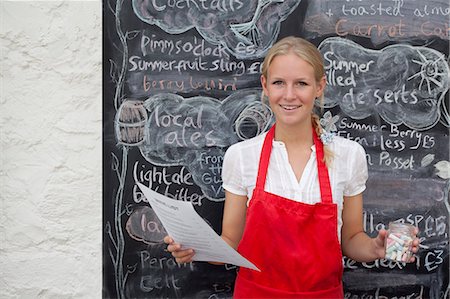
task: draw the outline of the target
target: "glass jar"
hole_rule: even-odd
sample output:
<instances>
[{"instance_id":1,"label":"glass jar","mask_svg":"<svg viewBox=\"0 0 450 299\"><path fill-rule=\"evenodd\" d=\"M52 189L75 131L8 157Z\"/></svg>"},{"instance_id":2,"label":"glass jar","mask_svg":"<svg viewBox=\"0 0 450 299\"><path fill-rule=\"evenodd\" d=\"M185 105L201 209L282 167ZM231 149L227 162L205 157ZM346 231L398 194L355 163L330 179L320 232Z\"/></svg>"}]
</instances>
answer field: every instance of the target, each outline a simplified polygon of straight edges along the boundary
<instances>
[{"instance_id":1,"label":"glass jar","mask_svg":"<svg viewBox=\"0 0 450 299\"><path fill-rule=\"evenodd\" d=\"M390 222L385 241L385 259L394 261L403 262L408 262L413 255L412 248L412 243L416 236L415 233L415 227L409 224L394 222Z\"/></svg>"}]
</instances>

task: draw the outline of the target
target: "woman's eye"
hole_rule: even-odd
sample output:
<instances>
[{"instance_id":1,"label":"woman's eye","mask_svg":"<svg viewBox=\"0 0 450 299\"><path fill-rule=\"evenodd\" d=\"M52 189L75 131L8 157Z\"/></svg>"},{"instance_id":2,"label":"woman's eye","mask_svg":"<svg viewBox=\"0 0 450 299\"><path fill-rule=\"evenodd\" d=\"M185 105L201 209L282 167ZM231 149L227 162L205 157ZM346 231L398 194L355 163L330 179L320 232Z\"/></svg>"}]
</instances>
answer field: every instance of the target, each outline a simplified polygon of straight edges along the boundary
<instances>
[{"instance_id":1,"label":"woman's eye","mask_svg":"<svg viewBox=\"0 0 450 299\"><path fill-rule=\"evenodd\" d=\"M284 83L281 81L275 81L271 84L278 85L280 85Z\"/></svg>"},{"instance_id":2,"label":"woman's eye","mask_svg":"<svg viewBox=\"0 0 450 299\"><path fill-rule=\"evenodd\" d=\"M297 84L301 86L305 86L308 85L307 83L303 81L299 81Z\"/></svg>"}]
</instances>

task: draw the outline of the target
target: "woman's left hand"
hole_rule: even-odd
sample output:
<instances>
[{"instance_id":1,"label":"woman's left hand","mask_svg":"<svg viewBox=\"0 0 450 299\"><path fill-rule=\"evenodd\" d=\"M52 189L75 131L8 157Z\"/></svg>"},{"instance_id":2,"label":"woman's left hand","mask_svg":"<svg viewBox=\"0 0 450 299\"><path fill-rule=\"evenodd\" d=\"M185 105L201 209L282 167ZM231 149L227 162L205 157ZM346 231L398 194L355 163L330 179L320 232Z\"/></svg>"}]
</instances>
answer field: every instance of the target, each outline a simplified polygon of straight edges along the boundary
<instances>
[{"instance_id":1,"label":"woman's left hand","mask_svg":"<svg viewBox=\"0 0 450 299\"><path fill-rule=\"evenodd\" d=\"M411 250L413 254L408 262L412 263L413 262L415 261L415 255L418 251L419 250L420 240L417 236L419 232L419 229L416 227L415 226L414 235L415 237L412 243L412 248Z\"/></svg>"},{"instance_id":2,"label":"woman's left hand","mask_svg":"<svg viewBox=\"0 0 450 299\"><path fill-rule=\"evenodd\" d=\"M381 229L378 233L377 237L373 239L375 246L375 251L376 255L379 259L383 259L385 256L385 241L387 234L387 230L383 229Z\"/></svg>"},{"instance_id":3,"label":"woman's left hand","mask_svg":"<svg viewBox=\"0 0 450 299\"><path fill-rule=\"evenodd\" d=\"M385 257L386 252L385 247L385 240L387 236L387 231L383 229L381 229L378 233L377 237L372 240L374 240L375 248L376 255L381 259L384 259ZM411 250L413 254L407 263L411 263L415 261L415 257L414 254L418 252L419 248L420 242L419 238L417 238L417 234L420 232L416 226L414 233L415 237L416 236L412 242L412 246Z\"/></svg>"}]
</instances>

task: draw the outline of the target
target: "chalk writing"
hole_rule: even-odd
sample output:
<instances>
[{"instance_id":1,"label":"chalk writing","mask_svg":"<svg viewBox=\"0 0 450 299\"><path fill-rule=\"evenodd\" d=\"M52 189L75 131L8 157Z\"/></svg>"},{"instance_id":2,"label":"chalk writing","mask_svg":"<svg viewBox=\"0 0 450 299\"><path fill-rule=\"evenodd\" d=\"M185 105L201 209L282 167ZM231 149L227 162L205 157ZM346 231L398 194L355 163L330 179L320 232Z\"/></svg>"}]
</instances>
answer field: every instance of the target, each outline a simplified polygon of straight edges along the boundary
<instances>
[{"instance_id":1,"label":"chalk writing","mask_svg":"<svg viewBox=\"0 0 450 299\"><path fill-rule=\"evenodd\" d=\"M362 124L344 117L339 120L337 126L339 129L338 135L340 135L350 139L356 140L360 143L367 146L372 145L372 146L379 145L382 151L389 150L394 150L398 152L401 152L405 150L415 151L433 149L436 145L436 139L433 135L412 129L402 130L396 125L382 125L378 126L373 124ZM377 134L366 134L366 136L358 139L354 138L347 130L354 131L352 130L369 133L379 133ZM366 140L371 140L370 142Z\"/></svg>"},{"instance_id":2,"label":"chalk writing","mask_svg":"<svg viewBox=\"0 0 450 299\"><path fill-rule=\"evenodd\" d=\"M447 225L448 221L448 217L444 215L438 216L434 216L430 215L426 216L419 214L413 214L411 213L403 218L399 218L394 220L394 221L403 223L407 223L415 226L420 228L421 236L427 238L443 236L448 236L448 229ZM379 222L374 221L375 217L373 213L369 213L366 211L364 211L364 230L371 234L378 231L382 229L387 229L385 224L381 218Z\"/></svg>"},{"instance_id":3,"label":"chalk writing","mask_svg":"<svg viewBox=\"0 0 450 299\"><path fill-rule=\"evenodd\" d=\"M147 95L156 91L174 92L172 91L185 92L194 90L201 91L212 91L216 90L223 91L236 91L238 88L237 78L233 77L228 79L209 79L195 78L190 75L187 79L177 80L155 79L155 76L149 77L143 73L142 82L130 86L136 94L143 94ZM131 81L130 84L134 84Z\"/></svg>"},{"instance_id":4,"label":"chalk writing","mask_svg":"<svg viewBox=\"0 0 450 299\"><path fill-rule=\"evenodd\" d=\"M139 241L142 241L147 244L157 244L162 242L167 233L159 220L156 215L153 211L149 206L143 206L135 209L128 219L126 225L126 229L129 235L133 238Z\"/></svg>"},{"instance_id":5,"label":"chalk writing","mask_svg":"<svg viewBox=\"0 0 450 299\"><path fill-rule=\"evenodd\" d=\"M411 181L406 178L399 178L394 182L381 176L375 176L369 183L368 189L365 193L364 224L364 230L370 235L375 236L379 230L386 229L387 223L391 221L410 224L419 228L420 248L414 264L409 264L381 259L367 263L358 263L345 258L344 263L346 268L356 270L369 269L380 269L403 270L414 268L417 273L433 273L440 276L439 268L444 264L449 251L449 226L450 210L444 199L448 197L446 182L427 179L416 179ZM378 186L378 188L392 188L396 194L381 194L379 190L374 190L371 186ZM375 287L386 287L381 279ZM422 283L431 287L428 280L425 277Z\"/></svg>"},{"instance_id":6,"label":"chalk writing","mask_svg":"<svg viewBox=\"0 0 450 299\"><path fill-rule=\"evenodd\" d=\"M142 30L142 32L138 32L141 36L140 49L144 57L153 53L171 55L178 55L191 54L195 57L213 57L230 59L230 56L226 50L221 44L215 45L211 45L204 40L196 37L176 40L168 40L160 38L154 34L151 33L146 30Z\"/></svg>"},{"instance_id":7,"label":"chalk writing","mask_svg":"<svg viewBox=\"0 0 450 299\"><path fill-rule=\"evenodd\" d=\"M218 201L222 199L224 195L224 191L222 187L222 183L221 174L224 151L217 149L212 148L202 152L196 152L195 155L190 155L187 160L188 166L193 171L196 184L203 187L202 190L207 188L208 192L205 194L209 195L210 200Z\"/></svg>"},{"instance_id":8,"label":"chalk writing","mask_svg":"<svg viewBox=\"0 0 450 299\"><path fill-rule=\"evenodd\" d=\"M205 40L214 45L225 48L230 53L238 58L257 58L262 57L275 40L280 28L280 23L287 18L300 2L295 0L266 0L252 1L230 0L225 1L185 0L172 1L152 0L154 1L132 0L133 8L136 15L140 20L149 24L156 25L168 33L173 34L179 34L187 31L192 28L196 28L198 32ZM155 46L167 49L174 49L174 45L159 44ZM186 51L193 51L196 46L186 46Z\"/></svg>"},{"instance_id":9,"label":"chalk writing","mask_svg":"<svg viewBox=\"0 0 450 299\"><path fill-rule=\"evenodd\" d=\"M133 177L139 182L168 197L173 199L191 202L195 206L201 206L205 196L194 191L189 186L194 185L195 181L191 174L186 167L182 167L178 172L168 173L167 167L157 167L153 166L148 168L147 164L142 164L136 161L133 168ZM148 201L136 184L133 187L133 199L135 203L148 202Z\"/></svg>"},{"instance_id":10,"label":"chalk writing","mask_svg":"<svg viewBox=\"0 0 450 299\"><path fill-rule=\"evenodd\" d=\"M180 264L175 261L175 258L171 257L156 257L147 250L143 250L138 252L139 257L140 261L140 266L143 270L148 269L165 269L174 270L182 268L187 268L191 270L194 270L193 262Z\"/></svg>"},{"instance_id":11,"label":"chalk writing","mask_svg":"<svg viewBox=\"0 0 450 299\"><path fill-rule=\"evenodd\" d=\"M381 2L376 4L372 4L368 7L364 6L365 2L361 4L361 1L352 1L342 4L341 9L342 7L342 13L346 16L369 16L376 15L381 16L385 15L392 16L400 16L404 17L405 16L402 12L403 1L397 0L393 0L395 1L384 3L386 2Z\"/></svg>"},{"instance_id":12,"label":"chalk writing","mask_svg":"<svg viewBox=\"0 0 450 299\"><path fill-rule=\"evenodd\" d=\"M143 140L136 144L129 144L138 146L143 157L152 164L161 166L184 165L180 173L168 175L165 169L160 170L156 168L146 169L144 165L134 164L134 173L139 181L150 186L163 184L165 189L160 191L168 196L190 201L201 206L202 197L194 193L188 194L188 188L181 187L173 189L173 184L188 186L194 184L200 186L206 197L214 201L223 200L224 194L221 178L221 169L222 159L227 147L240 140L251 138L262 133L268 129L273 122L273 116L270 108L260 101L261 89L248 89L234 93L221 102L213 98L199 96L185 99L175 94L159 94L149 98L138 106L130 106L127 101L122 104L133 114L141 115L143 106L146 110ZM144 201L139 191L133 188L135 202ZM116 126L116 131L121 129Z\"/></svg>"},{"instance_id":13,"label":"chalk writing","mask_svg":"<svg viewBox=\"0 0 450 299\"><path fill-rule=\"evenodd\" d=\"M449 222L450 163L448 157L450 118L448 103L449 70L448 49L450 8L446 0L335 0L300 1L290 0L188 0L137 0L131 1L109 0L105 3L104 116L105 173L104 204L104 296L122 298L231 298L236 270L234 266L214 266L207 263L177 264L162 242L164 230L137 186L135 180L172 199L191 202L207 223L220 233L224 194L221 178L223 155L231 144L254 137L266 131L274 122L272 111L261 99L260 78L262 58L276 39L292 34L304 37L319 45L324 58L327 86L320 122L326 130L359 143L365 148L370 173L364 196L364 229L373 237L391 221L407 222L420 227L421 246L415 263L409 264L380 260L369 263L359 263L344 257L344 285L346 298L423 298L442 299L448 297Z\"/></svg>"},{"instance_id":14,"label":"chalk writing","mask_svg":"<svg viewBox=\"0 0 450 299\"><path fill-rule=\"evenodd\" d=\"M381 124L365 123L340 115L332 115L329 110L320 121L328 131L334 132L339 136L358 142L367 149L367 158L370 168L398 170L418 171L421 169L436 167L432 163L436 158L434 153L439 146L438 137L433 134L413 129L408 129L392 124Z\"/></svg>"},{"instance_id":15,"label":"chalk writing","mask_svg":"<svg viewBox=\"0 0 450 299\"><path fill-rule=\"evenodd\" d=\"M444 258L448 250L439 249L427 250L422 249L422 253L420 256L416 256L416 262L413 264L408 264L403 262L395 261L384 259L376 260L372 262L368 262L358 263L346 257L344 259L344 267L347 269L396 269L400 270L414 266L418 271L434 272L438 267L444 263ZM448 247L448 244L443 244L443 245Z\"/></svg>"},{"instance_id":16,"label":"chalk writing","mask_svg":"<svg viewBox=\"0 0 450 299\"><path fill-rule=\"evenodd\" d=\"M345 292L344 298L347 299L403 299L421 299L425 298L424 295L424 286L422 285L417 291L413 291L410 287L409 291L399 294L389 296L383 291L379 288L376 288L374 292L367 292L367 291L357 294L355 294L351 292Z\"/></svg>"},{"instance_id":17,"label":"chalk writing","mask_svg":"<svg viewBox=\"0 0 450 299\"><path fill-rule=\"evenodd\" d=\"M239 0L218 1L208 2L205 0L192 0L188 1L184 0L176 0L172 1L168 0L153 0L152 2L153 6L156 11L161 11L175 9L179 9L194 8L208 10L216 10L222 12L229 12L229 11L233 12L239 9L243 6L243 1Z\"/></svg>"},{"instance_id":18,"label":"chalk writing","mask_svg":"<svg viewBox=\"0 0 450 299\"><path fill-rule=\"evenodd\" d=\"M166 168L158 168L154 166L149 169L148 170L147 165L135 162L133 170L134 175L140 183L144 184L150 188L160 185L170 185L174 184L183 185L193 185L192 176L185 167L181 168L180 172L169 174Z\"/></svg>"},{"instance_id":19,"label":"chalk writing","mask_svg":"<svg viewBox=\"0 0 450 299\"><path fill-rule=\"evenodd\" d=\"M170 36L154 33L146 29L142 30L128 31L124 34L128 37L126 54L120 69L115 63L110 66L112 79L117 81L117 72L121 71L120 77L126 76L126 80L120 83L127 87L134 98L147 97L162 91L166 92L215 91L221 91L228 95L233 91L248 87L251 82L259 82L259 78L261 66L261 61L253 61L234 59L222 45L213 45L201 37L193 36Z\"/></svg>"},{"instance_id":20,"label":"chalk writing","mask_svg":"<svg viewBox=\"0 0 450 299\"><path fill-rule=\"evenodd\" d=\"M413 129L422 130L432 128L440 119L440 106L448 89L449 83L448 77L449 69L444 57L441 53L425 47L412 47L408 45L397 45L389 46L379 51L366 49L349 40L338 38L327 38L319 46L324 58L328 87L325 93L325 107L333 107L338 105L344 113L355 119L361 119L369 116L376 112L387 122L393 125L404 124Z\"/></svg>"},{"instance_id":21,"label":"chalk writing","mask_svg":"<svg viewBox=\"0 0 450 299\"><path fill-rule=\"evenodd\" d=\"M230 73L234 76L241 76L247 73L246 67L244 61L230 61L223 59L219 59L211 61L203 59L200 57L189 60L145 60L138 56L134 55L129 58L129 72L144 71L152 72L156 71L160 72L167 71L175 71L180 74L184 72L190 73L193 71L199 72L206 71L219 71L223 73Z\"/></svg>"},{"instance_id":22,"label":"chalk writing","mask_svg":"<svg viewBox=\"0 0 450 299\"><path fill-rule=\"evenodd\" d=\"M306 14L304 25L310 38L334 33L339 36L358 36L370 38L374 44L380 44L387 41L405 41L412 38L422 38L437 37L446 40L450 39L450 30L448 17L450 13L450 8L447 1L437 0L416 1L412 0L375 1L363 0L353 1L343 0L337 1L320 0L312 2Z\"/></svg>"},{"instance_id":23,"label":"chalk writing","mask_svg":"<svg viewBox=\"0 0 450 299\"><path fill-rule=\"evenodd\" d=\"M140 287L143 292L150 292L156 289L160 290L165 289L172 289L179 290L182 288L179 284L179 279L173 274L162 274L156 273L152 275L145 275L141 277Z\"/></svg>"}]
</instances>

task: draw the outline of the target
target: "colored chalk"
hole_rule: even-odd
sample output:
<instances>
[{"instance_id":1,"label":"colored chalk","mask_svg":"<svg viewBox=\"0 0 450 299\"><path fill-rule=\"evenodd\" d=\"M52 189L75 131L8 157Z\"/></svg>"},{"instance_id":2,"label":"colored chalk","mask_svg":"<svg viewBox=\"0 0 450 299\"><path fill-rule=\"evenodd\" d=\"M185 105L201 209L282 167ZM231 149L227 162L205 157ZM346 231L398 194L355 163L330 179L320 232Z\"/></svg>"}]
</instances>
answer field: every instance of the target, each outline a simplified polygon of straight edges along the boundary
<instances>
[{"instance_id":1,"label":"colored chalk","mask_svg":"<svg viewBox=\"0 0 450 299\"><path fill-rule=\"evenodd\" d=\"M385 242L385 259L391 260L399 262L408 262L412 255L412 242L415 237L415 231L413 226L408 224L390 222L389 227Z\"/></svg>"}]
</instances>

